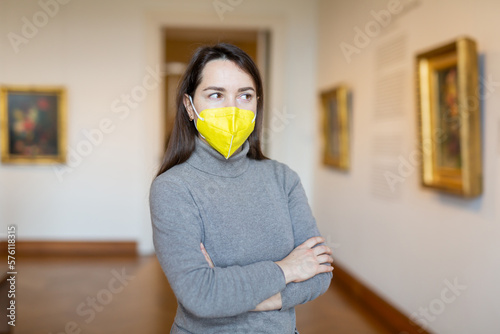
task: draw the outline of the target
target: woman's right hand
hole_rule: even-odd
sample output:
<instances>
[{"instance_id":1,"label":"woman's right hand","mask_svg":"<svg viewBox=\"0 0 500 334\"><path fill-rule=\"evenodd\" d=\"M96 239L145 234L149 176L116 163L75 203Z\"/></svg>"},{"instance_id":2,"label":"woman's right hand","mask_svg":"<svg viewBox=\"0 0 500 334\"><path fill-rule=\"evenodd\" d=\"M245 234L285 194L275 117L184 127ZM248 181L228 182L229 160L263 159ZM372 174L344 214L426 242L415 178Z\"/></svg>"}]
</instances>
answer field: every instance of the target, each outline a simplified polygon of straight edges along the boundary
<instances>
[{"instance_id":1,"label":"woman's right hand","mask_svg":"<svg viewBox=\"0 0 500 334\"><path fill-rule=\"evenodd\" d=\"M320 273L331 272L334 268L329 264L333 263L332 250L326 245L315 246L326 241L321 237L312 237L297 247L286 257L282 260L276 262L284 272L286 283L287 284L291 282L302 282Z\"/></svg>"}]
</instances>

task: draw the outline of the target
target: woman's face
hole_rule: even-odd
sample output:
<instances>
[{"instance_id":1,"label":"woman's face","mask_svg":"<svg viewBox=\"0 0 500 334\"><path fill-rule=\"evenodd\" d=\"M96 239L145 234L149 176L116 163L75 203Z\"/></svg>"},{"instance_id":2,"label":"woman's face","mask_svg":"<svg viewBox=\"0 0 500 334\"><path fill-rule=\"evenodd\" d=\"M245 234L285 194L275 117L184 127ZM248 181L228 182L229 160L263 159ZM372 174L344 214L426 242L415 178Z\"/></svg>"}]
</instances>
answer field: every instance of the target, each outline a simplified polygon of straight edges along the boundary
<instances>
[{"instance_id":1,"label":"woman's face","mask_svg":"<svg viewBox=\"0 0 500 334\"><path fill-rule=\"evenodd\" d=\"M202 78L200 83L196 89L193 98L193 102L198 113L205 109L228 107L235 107L252 111L255 115L257 106L256 88L251 76L242 70L233 62L229 60L214 60L207 63L202 72ZM187 93L184 98L184 104L189 115L196 122L198 117L192 108Z\"/></svg>"}]
</instances>

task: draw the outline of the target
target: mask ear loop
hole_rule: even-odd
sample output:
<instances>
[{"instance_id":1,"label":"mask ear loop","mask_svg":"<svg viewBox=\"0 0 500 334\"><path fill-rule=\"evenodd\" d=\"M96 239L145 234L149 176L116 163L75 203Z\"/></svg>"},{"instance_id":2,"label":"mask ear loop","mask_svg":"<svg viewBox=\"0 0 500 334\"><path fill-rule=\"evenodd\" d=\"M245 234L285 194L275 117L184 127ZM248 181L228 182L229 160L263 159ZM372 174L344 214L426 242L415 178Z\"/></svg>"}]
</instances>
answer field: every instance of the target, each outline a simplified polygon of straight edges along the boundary
<instances>
[{"instance_id":1,"label":"mask ear loop","mask_svg":"<svg viewBox=\"0 0 500 334\"><path fill-rule=\"evenodd\" d=\"M204 120L204 118L203 118L198 114L196 109L194 105L194 103L191 96L189 94L188 96L193 109L195 112L198 118L202 120L203 122Z\"/></svg>"},{"instance_id":2,"label":"mask ear loop","mask_svg":"<svg viewBox=\"0 0 500 334\"><path fill-rule=\"evenodd\" d=\"M254 117L252 121L252 123L254 123L256 119L257 115L257 111L256 109ZM259 97L256 98L259 99Z\"/></svg>"},{"instance_id":3,"label":"mask ear loop","mask_svg":"<svg viewBox=\"0 0 500 334\"><path fill-rule=\"evenodd\" d=\"M189 94L188 96L193 109L195 112L198 118L199 119L203 121L204 121L204 117L203 119L197 112L195 106L194 108L194 104L191 96ZM195 121L194 123L195 127L199 134L204 140L206 138L201 134L197 128L197 125Z\"/></svg>"}]
</instances>

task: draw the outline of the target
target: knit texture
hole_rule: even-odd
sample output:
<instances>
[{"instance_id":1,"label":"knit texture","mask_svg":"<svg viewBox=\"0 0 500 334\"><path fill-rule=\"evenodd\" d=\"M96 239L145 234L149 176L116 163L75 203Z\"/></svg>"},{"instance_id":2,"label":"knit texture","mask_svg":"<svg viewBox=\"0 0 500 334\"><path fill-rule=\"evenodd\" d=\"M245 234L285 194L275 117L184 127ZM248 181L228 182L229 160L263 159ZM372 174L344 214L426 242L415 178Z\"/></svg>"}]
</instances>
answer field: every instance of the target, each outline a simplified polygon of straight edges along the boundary
<instances>
[{"instance_id":1,"label":"knit texture","mask_svg":"<svg viewBox=\"0 0 500 334\"><path fill-rule=\"evenodd\" d=\"M284 164L271 160L256 161L247 157L249 146L248 142L243 143L242 150L227 160L203 141L196 139L196 150L185 163L175 166L156 178L151 186L150 201L154 243L157 256L178 301L178 309L171 333L220 334L250 333L295 334L295 315L294 306L312 300L326 291L332 277L331 273L320 274L304 282L286 284L282 270L275 262L283 259L296 247L311 237L320 235L298 175ZM279 292L282 297L282 309L274 311L252 312L256 305ZM211 269L200 250L200 242L204 245L215 266Z\"/></svg>"}]
</instances>

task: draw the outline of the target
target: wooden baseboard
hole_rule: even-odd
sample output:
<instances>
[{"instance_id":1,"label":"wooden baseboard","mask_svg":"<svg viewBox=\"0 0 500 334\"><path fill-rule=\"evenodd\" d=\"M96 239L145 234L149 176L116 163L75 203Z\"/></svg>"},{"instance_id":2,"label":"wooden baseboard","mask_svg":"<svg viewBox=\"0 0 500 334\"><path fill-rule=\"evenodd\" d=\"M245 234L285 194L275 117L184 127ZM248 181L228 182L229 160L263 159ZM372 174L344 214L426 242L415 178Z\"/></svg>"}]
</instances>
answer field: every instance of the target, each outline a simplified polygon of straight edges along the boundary
<instances>
[{"instance_id":1,"label":"wooden baseboard","mask_svg":"<svg viewBox=\"0 0 500 334\"><path fill-rule=\"evenodd\" d=\"M34 256L38 255L45 256L137 256L137 243L134 241L128 242L121 242L109 241L104 242L98 241L16 241L16 255L23 256ZM7 250L7 242L0 242L0 249L2 250L2 254L6 254Z\"/></svg>"},{"instance_id":2,"label":"wooden baseboard","mask_svg":"<svg viewBox=\"0 0 500 334\"><path fill-rule=\"evenodd\" d=\"M410 320L410 318L401 312L377 294L337 263L335 263L334 266L333 279L342 285L347 291L351 295L373 314L374 314L391 329L392 329L395 334L432 334L432 333L419 326Z\"/></svg>"}]
</instances>

